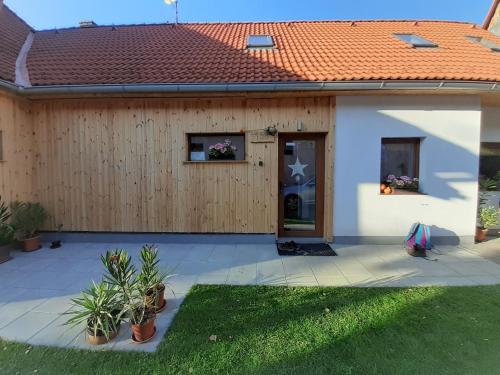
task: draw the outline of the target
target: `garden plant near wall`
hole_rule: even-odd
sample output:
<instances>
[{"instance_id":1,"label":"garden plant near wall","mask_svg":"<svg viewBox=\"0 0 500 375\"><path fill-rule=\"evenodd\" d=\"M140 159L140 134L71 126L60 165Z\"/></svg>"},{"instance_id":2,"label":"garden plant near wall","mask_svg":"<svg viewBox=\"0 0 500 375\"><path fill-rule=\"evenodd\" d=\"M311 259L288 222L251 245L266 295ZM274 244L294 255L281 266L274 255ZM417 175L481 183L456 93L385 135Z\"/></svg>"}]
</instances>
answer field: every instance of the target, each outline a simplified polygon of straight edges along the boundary
<instances>
[{"instance_id":1,"label":"garden plant near wall","mask_svg":"<svg viewBox=\"0 0 500 375\"><path fill-rule=\"evenodd\" d=\"M3 263L11 259L10 252L12 243L14 239L15 230L13 226L9 224L9 220L11 215L7 206L0 196L0 263Z\"/></svg>"},{"instance_id":2,"label":"garden plant near wall","mask_svg":"<svg viewBox=\"0 0 500 375\"><path fill-rule=\"evenodd\" d=\"M24 251L29 252L37 250L41 248L41 241L39 231L47 219L48 215L44 207L38 203L16 201L11 203L10 207L12 216L12 224L16 230L17 239L22 242Z\"/></svg>"},{"instance_id":3,"label":"garden plant near wall","mask_svg":"<svg viewBox=\"0 0 500 375\"><path fill-rule=\"evenodd\" d=\"M123 321L127 320L131 323L132 335L132 340L137 343L142 343L150 340L156 333L155 323L157 314L164 310L166 303L164 292L167 285L166 280L173 275L161 272L159 265L158 251L153 245L144 245L140 254L141 268L139 274L126 250L119 249L107 252L101 256L101 260L106 270L101 283L93 285L82 293L82 297L72 300L77 308L68 312L72 317L66 323L73 326L85 324L86 330L86 335L88 342L94 345L104 344L116 337Z\"/></svg>"}]
</instances>

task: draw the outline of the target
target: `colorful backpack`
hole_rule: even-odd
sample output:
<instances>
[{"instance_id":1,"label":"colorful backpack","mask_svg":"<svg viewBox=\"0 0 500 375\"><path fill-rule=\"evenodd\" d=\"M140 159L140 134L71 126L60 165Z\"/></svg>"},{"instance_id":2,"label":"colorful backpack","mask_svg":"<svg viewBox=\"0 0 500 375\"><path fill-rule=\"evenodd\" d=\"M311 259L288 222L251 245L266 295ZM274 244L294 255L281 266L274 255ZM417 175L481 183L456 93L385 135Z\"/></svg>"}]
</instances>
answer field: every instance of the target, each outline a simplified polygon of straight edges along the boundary
<instances>
[{"instance_id":1,"label":"colorful backpack","mask_svg":"<svg viewBox=\"0 0 500 375\"><path fill-rule=\"evenodd\" d=\"M429 226L419 223L414 223L411 228L410 231L406 237L404 243L406 248L409 255L419 257L427 257L426 250L432 250L432 245L430 231Z\"/></svg>"}]
</instances>

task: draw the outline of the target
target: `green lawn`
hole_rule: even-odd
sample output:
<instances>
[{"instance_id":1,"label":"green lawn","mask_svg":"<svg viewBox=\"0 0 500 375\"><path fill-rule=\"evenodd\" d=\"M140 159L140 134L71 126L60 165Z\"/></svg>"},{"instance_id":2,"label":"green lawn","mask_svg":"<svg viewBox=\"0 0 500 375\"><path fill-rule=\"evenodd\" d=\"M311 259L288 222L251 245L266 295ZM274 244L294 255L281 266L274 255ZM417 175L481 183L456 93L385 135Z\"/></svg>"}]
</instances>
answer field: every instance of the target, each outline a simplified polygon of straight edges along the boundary
<instances>
[{"instance_id":1,"label":"green lawn","mask_svg":"<svg viewBox=\"0 0 500 375\"><path fill-rule=\"evenodd\" d=\"M86 352L45 348L34 348L26 354L27 345L0 342L0 374L32 374L36 369L38 374L110 374L115 373L134 374L335 374L500 374L500 287L379 289L195 286L187 297L168 334L156 354L144 354L101 352ZM209 342L209 335L217 335L217 342Z\"/></svg>"}]
</instances>

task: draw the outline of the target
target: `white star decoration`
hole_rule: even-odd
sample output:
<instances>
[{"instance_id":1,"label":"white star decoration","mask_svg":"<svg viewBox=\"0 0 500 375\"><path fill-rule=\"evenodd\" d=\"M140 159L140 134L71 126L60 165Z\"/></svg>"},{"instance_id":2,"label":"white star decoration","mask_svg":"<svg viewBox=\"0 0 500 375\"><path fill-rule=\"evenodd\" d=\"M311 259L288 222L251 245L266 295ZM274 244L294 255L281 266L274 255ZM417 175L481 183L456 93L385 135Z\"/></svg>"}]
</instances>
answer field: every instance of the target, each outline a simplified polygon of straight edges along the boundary
<instances>
[{"instance_id":1,"label":"white star decoration","mask_svg":"<svg viewBox=\"0 0 500 375\"><path fill-rule=\"evenodd\" d=\"M304 173L304 169L309 165L307 164L301 164L299 158L297 157L295 164L291 165L288 165L288 167L292 169L292 173L291 177L293 177L296 175L300 175L305 176Z\"/></svg>"}]
</instances>

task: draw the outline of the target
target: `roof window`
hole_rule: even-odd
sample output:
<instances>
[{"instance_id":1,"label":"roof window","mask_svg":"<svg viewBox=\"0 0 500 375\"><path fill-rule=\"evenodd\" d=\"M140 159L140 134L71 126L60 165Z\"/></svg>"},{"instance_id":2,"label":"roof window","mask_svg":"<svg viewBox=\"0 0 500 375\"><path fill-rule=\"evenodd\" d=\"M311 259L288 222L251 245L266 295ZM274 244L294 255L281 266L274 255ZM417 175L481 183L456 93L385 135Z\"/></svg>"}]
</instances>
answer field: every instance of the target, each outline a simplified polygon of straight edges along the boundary
<instances>
[{"instance_id":1,"label":"roof window","mask_svg":"<svg viewBox=\"0 0 500 375\"><path fill-rule=\"evenodd\" d=\"M247 48L254 49L270 49L274 48L274 44L273 37L269 35L249 35L248 37L247 44Z\"/></svg>"},{"instance_id":2,"label":"roof window","mask_svg":"<svg viewBox=\"0 0 500 375\"><path fill-rule=\"evenodd\" d=\"M493 42L483 37L471 36L466 36L466 40L467 39L472 42L475 43L479 44L496 52L500 52L500 45Z\"/></svg>"},{"instance_id":3,"label":"roof window","mask_svg":"<svg viewBox=\"0 0 500 375\"><path fill-rule=\"evenodd\" d=\"M414 34L394 34L394 36L403 41L411 45L415 48L434 48L438 47L438 45L424 38Z\"/></svg>"}]
</instances>

